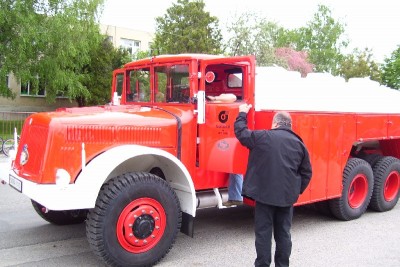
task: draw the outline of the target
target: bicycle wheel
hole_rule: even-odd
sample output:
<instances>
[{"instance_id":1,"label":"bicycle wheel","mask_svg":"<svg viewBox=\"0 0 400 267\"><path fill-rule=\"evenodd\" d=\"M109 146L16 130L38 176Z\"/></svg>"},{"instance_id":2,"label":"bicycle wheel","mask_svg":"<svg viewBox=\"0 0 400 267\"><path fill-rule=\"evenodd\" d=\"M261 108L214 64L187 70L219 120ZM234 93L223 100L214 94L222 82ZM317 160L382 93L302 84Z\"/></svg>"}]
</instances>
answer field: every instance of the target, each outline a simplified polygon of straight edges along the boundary
<instances>
[{"instance_id":1,"label":"bicycle wheel","mask_svg":"<svg viewBox=\"0 0 400 267\"><path fill-rule=\"evenodd\" d=\"M3 146L4 140L1 136L0 139L0 153L4 152L3 151Z\"/></svg>"},{"instance_id":2,"label":"bicycle wheel","mask_svg":"<svg viewBox=\"0 0 400 267\"><path fill-rule=\"evenodd\" d=\"M2 150L4 154L8 157L9 157L9 151L15 147L14 144L15 143L14 139L8 139L4 141L2 145Z\"/></svg>"}]
</instances>

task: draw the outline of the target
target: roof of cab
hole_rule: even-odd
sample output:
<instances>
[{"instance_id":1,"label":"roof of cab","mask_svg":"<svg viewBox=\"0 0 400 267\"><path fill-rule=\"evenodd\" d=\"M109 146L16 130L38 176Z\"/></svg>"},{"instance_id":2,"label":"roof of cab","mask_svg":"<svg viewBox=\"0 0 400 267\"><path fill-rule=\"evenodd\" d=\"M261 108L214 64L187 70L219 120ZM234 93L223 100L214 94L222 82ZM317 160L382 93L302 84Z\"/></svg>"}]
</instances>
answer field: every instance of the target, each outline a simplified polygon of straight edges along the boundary
<instances>
[{"instance_id":1,"label":"roof of cab","mask_svg":"<svg viewBox=\"0 0 400 267\"><path fill-rule=\"evenodd\" d=\"M144 65L154 63L163 63L176 61L191 60L197 60L216 59L225 57L220 55L200 54L196 54L192 53L194 54L172 54L155 56L142 59L125 64L124 67L131 67L139 65Z\"/></svg>"}]
</instances>

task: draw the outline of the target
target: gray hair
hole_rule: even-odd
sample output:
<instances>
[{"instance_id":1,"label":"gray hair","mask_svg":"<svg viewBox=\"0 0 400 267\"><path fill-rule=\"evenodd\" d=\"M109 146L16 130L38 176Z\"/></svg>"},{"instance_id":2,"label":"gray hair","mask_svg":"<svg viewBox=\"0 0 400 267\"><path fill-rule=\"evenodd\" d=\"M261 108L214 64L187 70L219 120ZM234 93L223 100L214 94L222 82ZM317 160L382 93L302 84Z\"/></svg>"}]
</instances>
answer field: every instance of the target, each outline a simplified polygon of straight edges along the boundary
<instances>
[{"instance_id":1,"label":"gray hair","mask_svg":"<svg viewBox=\"0 0 400 267\"><path fill-rule=\"evenodd\" d=\"M291 128L292 126L292 121L291 117L289 113L284 111L280 111L276 113L273 118L273 122L277 124L279 127L283 126Z\"/></svg>"}]
</instances>

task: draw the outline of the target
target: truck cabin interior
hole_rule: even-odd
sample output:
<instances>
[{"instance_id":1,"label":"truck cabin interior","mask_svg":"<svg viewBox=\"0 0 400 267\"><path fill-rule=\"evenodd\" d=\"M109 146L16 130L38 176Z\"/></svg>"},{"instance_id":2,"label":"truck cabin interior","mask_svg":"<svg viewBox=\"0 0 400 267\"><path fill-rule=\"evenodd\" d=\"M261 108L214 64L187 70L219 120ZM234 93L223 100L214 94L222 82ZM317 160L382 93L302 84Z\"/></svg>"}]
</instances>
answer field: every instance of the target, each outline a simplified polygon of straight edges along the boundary
<instances>
[{"instance_id":1,"label":"truck cabin interior","mask_svg":"<svg viewBox=\"0 0 400 267\"><path fill-rule=\"evenodd\" d=\"M122 103L128 103L137 102L148 103L152 102L159 103L194 103L190 88L191 82L189 72L189 64L178 64L167 64L154 67L153 77L152 76L150 67L131 69L126 70L125 75L122 73L117 74L115 78L116 81L114 91L118 93ZM214 64L207 67L205 72L206 78L205 87L199 86L199 88L205 88L206 96L217 96L221 94L226 94L230 93L236 95L238 101L243 98L243 86L242 79L243 71L241 67L233 64ZM153 78L154 95L151 94L151 78ZM122 91L124 81L125 79L125 95ZM196 90L192 90L193 95Z\"/></svg>"},{"instance_id":2,"label":"truck cabin interior","mask_svg":"<svg viewBox=\"0 0 400 267\"><path fill-rule=\"evenodd\" d=\"M243 88L242 77L243 73L241 68L234 65L220 64L217 65L211 65L206 68L206 80L205 91L207 96L217 96L221 94L225 94L230 93L236 95L238 101L243 98Z\"/></svg>"}]
</instances>

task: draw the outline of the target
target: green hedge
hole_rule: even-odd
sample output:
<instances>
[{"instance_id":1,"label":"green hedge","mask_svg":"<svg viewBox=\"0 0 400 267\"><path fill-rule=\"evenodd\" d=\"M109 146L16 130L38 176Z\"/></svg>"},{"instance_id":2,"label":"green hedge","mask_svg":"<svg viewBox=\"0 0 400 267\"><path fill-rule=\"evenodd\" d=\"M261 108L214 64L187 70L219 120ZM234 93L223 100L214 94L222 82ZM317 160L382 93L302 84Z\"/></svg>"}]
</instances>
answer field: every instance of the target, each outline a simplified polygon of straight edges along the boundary
<instances>
[{"instance_id":1,"label":"green hedge","mask_svg":"<svg viewBox=\"0 0 400 267\"><path fill-rule=\"evenodd\" d=\"M14 128L17 128L17 133L20 134L21 132L24 121L25 120L4 120L0 121L0 137L4 140L11 138L13 138L14 132Z\"/></svg>"}]
</instances>

